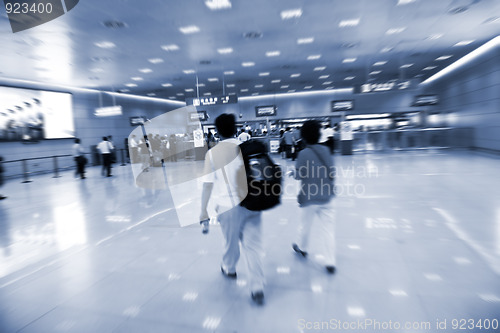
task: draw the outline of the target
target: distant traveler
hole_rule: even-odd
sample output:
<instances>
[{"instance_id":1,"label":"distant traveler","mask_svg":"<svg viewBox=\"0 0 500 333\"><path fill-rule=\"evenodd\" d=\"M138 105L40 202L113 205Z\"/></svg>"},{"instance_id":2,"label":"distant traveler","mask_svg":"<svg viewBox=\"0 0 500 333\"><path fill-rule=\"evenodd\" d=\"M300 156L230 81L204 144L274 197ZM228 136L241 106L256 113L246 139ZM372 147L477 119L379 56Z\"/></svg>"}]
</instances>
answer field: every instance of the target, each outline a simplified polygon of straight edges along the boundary
<instances>
[{"instance_id":1,"label":"distant traveler","mask_svg":"<svg viewBox=\"0 0 500 333\"><path fill-rule=\"evenodd\" d=\"M330 125L325 125L321 132L321 136L319 142L319 143L324 145L328 147L332 155L334 152L334 131L331 127Z\"/></svg>"},{"instance_id":2,"label":"distant traveler","mask_svg":"<svg viewBox=\"0 0 500 333\"><path fill-rule=\"evenodd\" d=\"M0 156L0 187L2 187L4 183L4 177L3 158L4 157ZM0 200L6 199L7 197L8 196L1 195L0 193Z\"/></svg>"},{"instance_id":3,"label":"distant traveler","mask_svg":"<svg viewBox=\"0 0 500 333\"><path fill-rule=\"evenodd\" d=\"M206 177L203 186L200 221L207 221L209 217L207 207L211 197L216 204L216 210L225 241L225 250L222 260L221 271L225 277L233 279L237 278L236 266L240 256L240 242L246 259L252 300L259 305L263 304L264 298L263 290L265 281L262 264L262 211L252 211L238 204L247 196L248 190L244 163L239 146L241 142L234 137L236 132L235 117L231 114L222 114L216 118L215 122L221 141L213 148L208 151L205 158L205 171Z\"/></svg>"},{"instance_id":4,"label":"distant traveler","mask_svg":"<svg viewBox=\"0 0 500 333\"><path fill-rule=\"evenodd\" d=\"M242 129L240 135L239 134L238 139L240 142L244 142L250 140L251 138L250 134L246 133L245 129Z\"/></svg>"},{"instance_id":5,"label":"distant traveler","mask_svg":"<svg viewBox=\"0 0 500 333\"><path fill-rule=\"evenodd\" d=\"M292 156L292 150L295 143L294 137L290 127L287 127L283 135L284 144L285 152L285 157L287 158L291 158Z\"/></svg>"},{"instance_id":6,"label":"distant traveler","mask_svg":"<svg viewBox=\"0 0 500 333\"><path fill-rule=\"evenodd\" d=\"M73 152L73 156L76 164L76 167L75 176L81 175L80 176L81 179L85 179L85 164L87 163L87 159L84 155L84 150L80 143L81 143L81 139L77 138L73 141L75 142L72 148Z\"/></svg>"},{"instance_id":7,"label":"distant traveler","mask_svg":"<svg viewBox=\"0 0 500 333\"><path fill-rule=\"evenodd\" d=\"M97 149L100 151L102 158L102 169L101 173L104 177L105 173L107 177L111 177L111 153L114 148L114 146L108 141L108 137L103 137L101 142L97 145Z\"/></svg>"},{"instance_id":8,"label":"distant traveler","mask_svg":"<svg viewBox=\"0 0 500 333\"><path fill-rule=\"evenodd\" d=\"M325 266L327 271L332 274L335 272L336 259L335 252L335 212L332 206L332 200L334 196L334 175L335 171L334 167L333 158L328 148L318 143L321 127L320 123L314 120L309 120L304 123L301 129L301 135L307 146L299 153L296 164L295 171L291 173L295 178L301 182L298 197L298 202L302 211L302 216L299 227L298 242L291 245L294 251L304 257L307 257L310 232L313 223L318 223L320 231L319 235L319 239L315 240L322 250L325 261Z\"/></svg>"}]
</instances>

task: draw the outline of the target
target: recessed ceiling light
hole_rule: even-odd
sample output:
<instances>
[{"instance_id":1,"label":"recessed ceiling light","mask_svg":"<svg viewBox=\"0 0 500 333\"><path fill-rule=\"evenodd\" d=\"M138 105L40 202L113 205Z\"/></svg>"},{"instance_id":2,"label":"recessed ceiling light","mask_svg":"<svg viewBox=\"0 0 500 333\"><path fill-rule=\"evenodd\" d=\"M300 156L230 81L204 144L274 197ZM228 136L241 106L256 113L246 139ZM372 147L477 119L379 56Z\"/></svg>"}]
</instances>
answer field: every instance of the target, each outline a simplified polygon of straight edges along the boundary
<instances>
[{"instance_id":1,"label":"recessed ceiling light","mask_svg":"<svg viewBox=\"0 0 500 333\"><path fill-rule=\"evenodd\" d=\"M222 74L227 75L233 75L236 73L233 71L224 71L224 73Z\"/></svg>"},{"instance_id":2,"label":"recessed ceiling light","mask_svg":"<svg viewBox=\"0 0 500 333\"><path fill-rule=\"evenodd\" d=\"M288 93L292 93L296 91L292 89L293 90L288 90Z\"/></svg>"},{"instance_id":3,"label":"recessed ceiling light","mask_svg":"<svg viewBox=\"0 0 500 333\"><path fill-rule=\"evenodd\" d=\"M377 71L373 71L368 74L370 75L376 75L381 73L383 71L378 70Z\"/></svg>"},{"instance_id":4,"label":"recessed ceiling light","mask_svg":"<svg viewBox=\"0 0 500 333\"><path fill-rule=\"evenodd\" d=\"M272 80L271 83L279 83L282 81L279 79L274 79L276 80Z\"/></svg>"},{"instance_id":5,"label":"recessed ceiling light","mask_svg":"<svg viewBox=\"0 0 500 333\"><path fill-rule=\"evenodd\" d=\"M321 58L321 55L311 55L307 57L307 60L316 60Z\"/></svg>"},{"instance_id":6,"label":"recessed ceiling light","mask_svg":"<svg viewBox=\"0 0 500 333\"><path fill-rule=\"evenodd\" d=\"M232 7L232 5L230 1L228 0L206 0L205 3L206 6L211 10L219 10L228 9Z\"/></svg>"},{"instance_id":7,"label":"recessed ceiling light","mask_svg":"<svg viewBox=\"0 0 500 333\"><path fill-rule=\"evenodd\" d=\"M349 76L347 77L343 80L350 81L348 80L352 80L356 77L354 76Z\"/></svg>"},{"instance_id":8,"label":"recessed ceiling light","mask_svg":"<svg viewBox=\"0 0 500 333\"><path fill-rule=\"evenodd\" d=\"M302 75L299 73L293 73L295 74L291 74L290 77L293 78L299 77Z\"/></svg>"},{"instance_id":9,"label":"recessed ceiling light","mask_svg":"<svg viewBox=\"0 0 500 333\"><path fill-rule=\"evenodd\" d=\"M325 66L319 66L321 67L316 67L315 66L314 71L322 71L326 69L326 67Z\"/></svg>"},{"instance_id":10,"label":"recessed ceiling light","mask_svg":"<svg viewBox=\"0 0 500 333\"><path fill-rule=\"evenodd\" d=\"M230 92L229 95L236 95L236 93L234 92Z\"/></svg>"},{"instance_id":11,"label":"recessed ceiling light","mask_svg":"<svg viewBox=\"0 0 500 333\"><path fill-rule=\"evenodd\" d=\"M239 91L244 92L248 92L248 89L242 89Z\"/></svg>"},{"instance_id":12,"label":"recessed ceiling light","mask_svg":"<svg viewBox=\"0 0 500 333\"><path fill-rule=\"evenodd\" d=\"M257 84L259 85L255 85L255 88L261 88L264 86L261 84Z\"/></svg>"},{"instance_id":13,"label":"recessed ceiling light","mask_svg":"<svg viewBox=\"0 0 500 333\"><path fill-rule=\"evenodd\" d=\"M96 73L100 73L104 72L104 69L100 68L95 68L91 69L91 72Z\"/></svg>"},{"instance_id":14,"label":"recessed ceiling light","mask_svg":"<svg viewBox=\"0 0 500 333\"><path fill-rule=\"evenodd\" d=\"M346 58L341 62L346 63L351 63L356 61L358 59L354 57L352 58Z\"/></svg>"},{"instance_id":15,"label":"recessed ceiling light","mask_svg":"<svg viewBox=\"0 0 500 333\"><path fill-rule=\"evenodd\" d=\"M143 78L141 77L131 77L131 80L136 81L143 81Z\"/></svg>"},{"instance_id":16,"label":"recessed ceiling light","mask_svg":"<svg viewBox=\"0 0 500 333\"><path fill-rule=\"evenodd\" d=\"M175 44L168 44L170 45L165 45L161 46L162 49L166 51L175 51L179 50L179 46L178 46Z\"/></svg>"},{"instance_id":17,"label":"recessed ceiling light","mask_svg":"<svg viewBox=\"0 0 500 333\"><path fill-rule=\"evenodd\" d=\"M436 33L431 35L426 39L431 40L436 40L443 37L445 35L441 33Z\"/></svg>"},{"instance_id":18,"label":"recessed ceiling light","mask_svg":"<svg viewBox=\"0 0 500 333\"><path fill-rule=\"evenodd\" d=\"M306 44L313 43L314 41L314 37L309 37L305 38L301 38L297 39L297 44Z\"/></svg>"},{"instance_id":19,"label":"recessed ceiling light","mask_svg":"<svg viewBox=\"0 0 500 333\"><path fill-rule=\"evenodd\" d=\"M184 93L178 93L175 95L180 96L184 96Z\"/></svg>"},{"instance_id":20,"label":"recessed ceiling light","mask_svg":"<svg viewBox=\"0 0 500 333\"><path fill-rule=\"evenodd\" d=\"M325 79L329 77L331 75L323 75L318 78L320 79Z\"/></svg>"},{"instance_id":21,"label":"recessed ceiling light","mask_svg":"<svg viewBox=\"0 0 500 333\"><path fill-rule=\"evenodd\" d=\"M130 87L136 87L139 85L132 83L126 83L125 86Z\"/></svg>"},{"instance_id":22,"label":"recessed ceiling light","mask_svg":"<svg viewBox=\"0 0 500 333\"><path fill-rule=\"evenodd\" d=\"M221 48L217 49L218 53L223 54L229 54L233 52L233 49L229 47L225 48Z\"/></svg>"},{"instance_id":23,"label":"recessed ceiling light","mask_svg":"<svg viewBox=\"0 0 500 333\"><path fill-rule=\"evenodd\" d=\"M234 88L235 86L235 84L227 84L226 86L229 88Z\"/></svg>"},{"instance_id":24,"label":"recessed ceiling light","mask_svg":"<svg viewBox=\"0 0 500 333\"><path fill-rule=\"evenodd\" d=\"M217 82L220 80L217 78L208 78L207 80L210 82Z\"/></svg>"},{"instance_id":25,"label":"recessed ceiling light","mask_svg":"<svg viewBox=\"0 0 500 333\"><path fill-rule=\"evenodd\" d=\"M99 42L96 42L93 44L100 48L106 49L110 49L116 47L116 46L113 42L107 41L103 41Z\"/></svg>"},{"instance_id":26,"label":"recessed ceiling light","mask_svg":"<svg viewBox=\"0 0 500 333\"><path fill-rule=\"evenodd\" d=\"M387 53L393 50L393 47L384 47L381 51L381 53Z\"/></svg>"},{"instance_id":27,"label":"recessed ceiling light","mask_svg":"<svg viewBox=\"0 0 500 333\"><path fill-rule=\"evenodd\" d=\"M452 57L452 55L443 55L445 56L441 56L435 59L435 60L439 61L446 60Z\"/></svg>"},{"instance_id":28,"label":"recessed ceiling light","mask_svg":"<svg viewBox=\"0 0 500 333\"><path fill-rule=\"evenodd\" d=\"M243 62L242 65L244 67L251 67L255 65L255 63L253 62Z\"/></svg>"},{"instance_id":29,"label":"recessed ceiling light","mask_svg":"<svg viewBox=\"0 0 500 333\"><path fill-rule=\"evenodd\" d=\"M122 89L118 91L122 93L129 92L131 91L129 89Z\"/></svg>"},{"instance_id":30,"label":"recessed ceiling light","mask_svg":"<svg viewBox=\"0 0 500 333\"><path fill-rule=\"evenodd\" d=\"M339 26L339 27L343 28L344 27L353 27L358 25L360 21L360 18L355 18L357 19L352 19L344 20L340 21Z\"/></svg>"},{"instance_id":31,"label":"recessed ceiling light","mask_svg":"<svg viewBox=\"0 0 500 333\"><path fill-rule=\"evenodd\" d=\"M142 73L149 73L153 72L151 69L147 68L143 68L138 70Z\"/></svg>"},{"instance_id":32,"label":"recessed ceiling light","mask_svg":"<svg viewBox=\"0 0 500 333\"><path fill-rule=\"evenodd\" d=\"M169 99L175 99L178 97L173 96L169 96Z\"/></svg>"},{"instance_id":33,"label":"recessed ceiling light","mask_svg":"<svg viewBox=\"0 0 500 333\"><path fill-rule=\"evenodd\" d=\"M260 94L257 92L254 93L252 93L252 96L256 96Z\"/></svg>"},{"instance_id":34,"label":"recessed ceiling light","mask_svg":"<svg viewBox=\"0 0 500 333\"><path fill-rule=\"evenodd\" d=\"M279 56L280 55L280 51L268 51L267 53L266 51L266 56L269 57Z\"/></svg>"},{"instance_id":35,"label":"recessed ceiling light","mask_svg":"<svg viewBox=\"0 0 500 333\"><path fill-rule=\"evenodd\" d=\"M191 26L180 27L179 29L181 33L186 34L192 34L197 33L201 30L195 25L189 25Z\"/></svg>"},{"instance_id":36,"label":"recessed ceiling light","mask_svg":"<svg viewBox=\"0 0 500 333\"><path fill-rule=\"evenodd\" d=\"M408 68L414 65L415 64L405 64L401 66L399 67L401 68Z\"/></svg>"},{"instance_id":37,"label":"recessed ceiling light","mask_svg":"<svg viewBox=\"0 0 500 333\"><path fill-rule=\"evenodd\" d=\"M416 1L417 0L398 0L398 1L397 5L399 6L400 5L404 5L412 3Z\"/></svg>"},{"instance_id":38,"label":"recessed ceiling light","mask_svg":"<svg viewBox=\"0 0 500 333\"><path fill-rule=\"evenodd\" d=\"M200 87L205 87L205 84L203 83L199 83L195 86Z\"/></svg>"},{"instance_id":39,"label":"recessed ceiling light","mask_svg":"<svg viewBox=\"0 0 500 333\"><path fill-rule=\"evenodd\" d=\"M289 88L289 85L283 85L282 84L281 89L285 89Z\"/></svg>"},{"instance_id":40,"label":"recessed ceiling light","mask_svg":"<svg viewBox=\"0 0 500 333\"><path fill-rule=\"evenodd\" d=\"M465 41L461 41L457 43L454 45L452 46L456 47L461 46L465 46L470 44L474 42L474 40L463 40Z\"/></svg>"},{"instance_id":41,"label":"recessed ceiling light","mask_svg":"<svg viewBox=\"0 0 500 333\"><path fill-rule=\"evenodd\" d=\"M304 89L309 89L313 88L313 86L305 86Z\"/></svg>"},{"instance_id":42,"label":"recessed ceiling light","mask_svg":"<svg viewBox=\"0 0 500 333\"><path fill-rule=\"evenodd\" d=\"M147 96L154 97L152 96L156 96L156 93L148 93Z\"/></svg>"},{"instance_id":43,"label":"recessed ceiling light","mask_svg":"<svg viewBox=\"0 0 500 333\"><path fill-rule=\"evenodd\" d=\"M423 70L427 70L426 71L435 69L436 68L438 67L436 66L428 66L424 68L423 69Z\"/></svg>"},{"instance_id":44,"label":"recessed ceiling light","mask_svg":"<svg viewBox=\"0 0 500 333\"><path fill-rule=\"evenodd\" d=\"M186 74L194 74L195 72L195 70L191 69L187 69L189 70L184 70L182 71Z\"/></svg>"},{"instance_id":45,"label":"recessed ceiling light","mask_svg":"<svg viewBox=\"0 0 500 333\"><path fill-rule=\"evenodd\" d=\"M335 88L332 86L328 86L330 87L326 87L325 90L332 90Z\"/></svg>"},{"instance_id":46,"label":"recessed ceiling light","mask_svg":"<svg viewBox=\"0 0 500 333\"><path fill-rule=\"evenodd\" d=\"M373 66L382 66L386 64L388 62L386 61L379 61L375 63L374 62Z\"/></svg>"},{"instance_id":47,"label":"recessed ceiling light","mask_svg":"<svg viewBox=\"0 0 500 333\"><path fill-rule=\"evenodd\" d=\"M172 84L170 83L163 83L162 86L165 87L172 87Z\"/></svg>"},{"instance_id":48,"label":"recessed ceiling light","mask_svg":"<svg viewBox=\"0 0 500 333\"><path fill-rule=\"evenodd\" d=\"M190 88L186 89L185 88L185 92L194 92L194 89Z\"/></svg>"},{"instance_id":49,"label":"recessed ceiling light","mask_svg":"<svg viewBox=\"0 0 500 333\"><path fill-rule=\"evenodd\" d=\"M259 76L269 76L270 74L270 72L263 72L259 73Z\"/></svg>"},{"instance_id":50,"label":"recessed ceiling light","mask_svg":"<svg viewBox=\"0 0 500 333\"><path fill-rule=\"evenodd\" d=\"M207 92L202 95L206 96L210 96L213 95L209 92Z\"/></svg>"},{"instance_id":51,"label":"recessed ceiling light","mask_svg":"<svg viewBox=\"0 0 500 333\"><path fill-rule=\"evenodd\" d=\"M391 28L386 31L386 34L389 35L401 33L406 30L406 27L399 27L395 28Z\"/></svg>"},{"instance_id":52,"label":"recessed ceiling light","mask_svg":"<svg viewBox=\"0 0 500 333\"><path fill-rule=\"evenodd\" d=\"M321 84L325 85L329 85L332 84L332 81L326 81Z\"/></svg>"},{"instance_id":53,"label":"recessed ceiling light","mask_svg":"<svg viewBox=\"0 0 500 333\"><path fill-rule=\"evenodd\" d=\"M153 64L157 64L165 62L164 61L164 60L160 58L152 58L147 60L149 61L149 62Z\"/></svg>"},{"instance_id":54,"label":"recessed ceiling light","mask_svg":"<svg viewBox=\"0 0 500 333\"><path fill-rule=\"evenodd\" d=\"M299 9L294 9L286 10L282 11L280 15L282 20L286 20L296 18L300 18L303 12L302 13L302 9L298 8Z\"/></svg>"}]
</instances>

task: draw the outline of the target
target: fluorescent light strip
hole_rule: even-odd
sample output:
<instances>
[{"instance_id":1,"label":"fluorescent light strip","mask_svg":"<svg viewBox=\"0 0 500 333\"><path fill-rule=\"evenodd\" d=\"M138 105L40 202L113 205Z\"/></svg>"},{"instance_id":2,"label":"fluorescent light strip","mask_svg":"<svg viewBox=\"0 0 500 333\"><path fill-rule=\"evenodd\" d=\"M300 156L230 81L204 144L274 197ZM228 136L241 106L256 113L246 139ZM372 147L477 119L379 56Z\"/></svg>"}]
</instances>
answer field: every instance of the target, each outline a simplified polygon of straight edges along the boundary
<instances>
[{"instance_id":1,"label":"fluorescent light strip","mask_svg":"<svg viewBox=\"0 0 500 333\"><path fill-rule=\"evenodd\" d=\"M341 62L346 63L351 63L356 61L358 59L354 57L355 58L346 58Z\"/></svg>"},{"instance_id":2,"label":"fluorescent light strip","mask_svg":"<svg viewBox=\"0 0 500 333\"><path fill-rule=\"evenodd\" d=\"M161 46L162 49L166 51L175 51L179 50L179 47L175 44L168 44L170 45L165 45Z\"/></svg>"},{"instance_id":3,"label":"fluorescent light strip","mask_svg":"<svg viewBox=\"0 0 500 333\"><path fill-rule=\"evenodd\" d=\"M226 84L226 87L230 88L234 88L235 86L235 84Z\"/></svg>"},{"instance_id":4,"label":"fluorescent light strip","mask_svg":"<svg viewBox=\"0 0 500 333\"><path fill-rule=\"evenodd\" d=\"M170 83L164 83L163 82L162 87L172 87L172 84Z\"/></svg>"},{"instance_id":5,"label":"fluorescent light strip","mask_svg":"<svg viewBox=\"0 0 500 333\"><path fill-rule=\"evenodd\" d=\"M437 61L447 60L448 59L452 57L452 55L444 55L446 56L441 56L435 59Z\"/></svg>"},{"instance_id":6,"label":"fluorescent light strip","mask_svg":"<svg viewBox=\"0 0 500 333\"><path fill-rule=\"evenodd\" d=\"M209 92L202 94L205 96L211 96L211 93Z\"/></svg>"},{"instance_id":7,"label":"fluorescent light strip","mask_svg":"<svg viewBox=\"0 0 500 333\"><path fill-rule=\"evenodd\" d=\"M232 7L232 5L230 1L228 0L206 0L205 3L205 4L209 9L214 11L219 10L228 9Z\"/></svg>"},{"instance_id":8,"label":"fluorescent light strip","mask_svg":"<svg viewBox=\"0 0 500 333\"><path fill-rule=\"evenodd\" d=\"M405 64L399 67L402 68L408 68L414 65L412 64Z\"/></svg>"},{"instance_id":9,"label":"fluorescent light strip","mask_svg":"<svg viewBox=\"0 0 500 333\"><path fill-rule=\"evenodd\" d=\"M289 85L283 85L279 88L284 89L285 89L289 88Z\"/></svg>"},{"instance_id":10,"label":"fluorescent light strip","mask_svg":"<svg viewBox=\"0 0 500 333\"><path fill-rule=\"evenodd\" d=\"M259 85L255 85L255 88L261 88L264 86L261 84L257 84Z\"/></svg>"},{"instance_id":11,"label":"fluorescent light strip","mask_svg":"<svg viewBox=\"0 0 500 333\"><path fill-rule=\"evenodd\" d=\"M499 46L500 46L500 36L497 36L468 54L438 72L421 83L419 84L423 85L428 84L444 76L469 63L474 60L478 57L482 55Z\"/></svg>"},{"instance_id":12,"label":"fluorescent light strip","mask_svg":"<svg viewBox=\"0 0 500 333\"><path fill-rule=\"evenodd\" d=\"M316 67L315 66L314 71L322 71L326 69L326 66L321 66L320 67Z\"/></svg>"},{"instance_id":13,"label":"fluorescent light strip","mask_svg":"<svg viewBox=\"0 0 500 333\"><path fill-rule=\"evenodd\" d=\"M354 76L349 76L344 79L344 80L349 81L347 80L352 80L356 77Z\"/></svg>"},{"instance_id":14,"label":"fluorescent light strip","mask_svg":"<svg viewBox=\"0 0 500 333\"><path fill-rule=\"evenodd\" d=\"M452 46L455 46L453 47L465 46L470 44L474 42L474 40L465 40L460 42L459 42Z\"/></svg>"},{"instance_id":15,"label":"fluorescent light strip","mask_svg":"<svg viewBox=\"0 0 500 333\"><path fill-rule=\"evenodd\" d=\"M263 72L259 73L259 76L268 76L271 74L268 72Z\"/></svg>"},{"instance_id":16,"label":"fluorescent light strip","mask_svg":"<svg viewBox=\"0 0 500 333\"><path fill-rule=\"evenodd\" d=\"M198 82L197 87L205 87L205 84L203 83L199 83Z\"/></svg>"},{"instance_id":17,"label":"fluorescent light strip","mask_svg":"<svg viewBox=\"0 0 500 333\"><path fill-rule=\"evenodd\" d=\"M341 93L353 93L354 89L352 88L337 88L339 89L320 90L314 91L300 92L290 93L292 94L287 93L283 93L271 94L261 95L257 97L247 96L240 97L237 99L242 101L246 100L261 99L266 99L270 97L277 98L287 98L291 95L301 96L324 95L329 95Z\"/></svg>"},{"instance_id":18,"label":"fluorescent light strip","mask_svg":"<svg viewBox=\"0 0 500 333\"><path fill-rule=\"evenodd\" d=\"M329 75L323 75L318 78L320 79L326 79L331 76Z\"/></svg>"},{"instance_id":19,"label":"fluorescent light strip","mask_svg":"<svg viewBox=\"0 0 500 333\"><path fill-rule=\"evenodd\" d=\"M134 83L127 83L123 85L126 85L124 86L131 87L137 87L138 85Z\"/></svg>"},{"instance_id":20,"label":"fluorescent light strip","mask_svg":"<svg viewBox=\"0 0 500 333\"><path fill-rule=\"evenodd\" d=\"M276 80L272 80L271 83L279 83L282 81L279 79L274 79Z\"/></svg>"},{"instance_id":21,"label":"fluorescent light strip","mask_svg":"<svg viewBox=\"0 0 500 333\"><path fill-rule=\"evenodd\" d=\"M436 66L427 66L429 67L424 67L426 68L422 69L427 71L428 70L432 70L438 67Z\"/></svg>"},{"instance_id":22,"label":"fluorescent light strip","mask_svg":"<svg viewBox=\"0 0 500 333\"><path fill-rule=\"evenodd\" d=\"M210 82L217 82L220 80L217 78L208 78L207 80Z\"/></svg>"},{"instance_id":23,"label":"fluorescent light strip","mask_svg":"<svg viewBox=\"0 0 500 333\"><path fill-rule=\"evenodd\" d=\"M387 36L388 35L391 35L401 33L406 30L406 27L399 27L397 28L391 28L386 31Z\"/></svg>"},{"instance_id":24,"label":"fluorescent light strip","mask_svg":"<svg viewBox=\"0 0 500 333\"><path fill-rule=\"evenodd\" d=\"M143 81L143 78L141 77L131 77L131 80L136 81Z\"/></svg>"},{"instance_id":25,"label":"fluorescent light strip","mask_svg":"<svg viewBox=\"0 0 500 333\"><path fill-rule=\"evenodd\" d=\"M397 6L410 4L411 3L415 2L417 0L398 0Z\"/></svg>"},{"instance_id":26,"label":"fluorescent light strip","mask_svg":"<svg viewBox=\"0 0 500 333\"><path fill-rule=\"evenodd\" d=\"M143 68L138 70L140 71L138 72L145 73L150 73L154 71L148 68Z\"/></svg>"},{"instance_id":27,"label":"fluorescent light strip","mask_svg":"<svg viewBox=\"0 0 500 333\"><path fill-rule=\"evenodd\" d=\"M192 34L200 32L200 28L194 25L189 25L191 26L180 27L179 29L181 33L186 34Z\"/></svg>"},{"instance_id":28,"label":"fluorescent light strip","mask_svg":"<svg viewBox=\"0 0 500 333\"><path fill-rule=\"evenodd\" d=\"M267 53L266 51L266 56L269 57L279 56L280 55L280 51L268 51Z\"/></svg>"},{"instance_id":29,"label":"fluorescent light strip","mask_svg":"<svg viewBox=\"0 0 500 333\"><path fill-rule=\"evenodd\" d=\"M229 47L225 48L223 48L217 49L218 53L221 54L229 54L233 52L233 49Z\"/></svg>"},{"instance_id":30,"label":"fluorescent light strip","mask_svg":"<svg viewBox=\"0 0 500 333\"><path fill-rule=\"evenodd\" d=\"M112 43L114 42L104 41L100 41L102 42L98 42L94 43L94 45L100 48L106 49L110 49L116 47L116 44Z\"/></svg>"},{"instance_id":31,"label":"fluorescent light strip","mask_svg":"<svg viewBox=\"0 0 500 333\"><path fill-rule=\"evenodd\" d=\"M343 28L344 27L353 27L358 25L360 21L360 19L358 18L355 19L343 20L339 22L339 27Z\"/></svg>"},{"instance_id":32,"label":"fluorescent light strip","mask_svg":"<svg viewBox=\"0 0 500 333\"><path fill-rule=\"evenodd\" d=\"M311 55L307 57L307 60L316 60L321 58L321 55Z\"/></svg>"},{"instance_id":33,"label":"fluorescent light strip","mask_svg":"<svg viewBox=\"0 0 500 333\"><path fill-rule=\"evenodd\" d=\"M244 67L251 67L255 65L255 63L253 62L243 62L242 65Z\"/></svg>"},{"instance_id":34,"label":"fluorescent light strip","mask_svg":"<svg viewBox=\"0 0 500 333\"><path fill-rule=\"evenodd\" d=\"M233 71L224 71L224 75L233 75L236 73Z\"/></svg>"},{"instance_id":35,"label":"fluorescent light strip","mask_svg":"<svg viewBox=\"0 0 500 333\"><path fill-rule=\"evenodd\" d=\"M296 78L301 76L301 74L299 73L293 73L295 74L291 74L290 77L292 78Z\"/></svg>"},{"instance_id":36,"label":"fluorescent light strip","mask_svg":"<svg viewBox=\"0 0 500 333\"><path fill-rule=\"evenodd\" d=\"M312 43L314 42L314 38L313 37L309 37L307 38L301 38L297 39L297 44L307 44Z\"/></svg>"},{"instance_id":37,"label":"fluorescent light strip","mask_svg":"<svg viewBox=\"0 0 500 333\"><path fill-rule=\"evenodd\" d=\"M189 89L185 89L185 92L192 92L195 90L191 88L187 88Z\"/></svg>"},{"instance_id":38,"label":"fluorescent light strip","mask_svg":"<svg viewBox=\"0 0 500 333\"><path fill-rule=\"evenodd\" d=\"M373 66L382 66L386 64L388 62L386 61L379 61L375 63L374 62Z\"/></svg>"},{"instance_id":39,"label":"fluorescent light strip","mask_svg":"<svg viewBox=\"0 0 500 333\"><path fill-rule=\"evenodd\" d=\"M321 84L325 85L329 85L333 83L332 81L326 81Z\"/></svg>"},{"instance_id":40,"label":"fluorescent light strip","mask_svg":"<svg viewBox=\"0 0 500 333\"><path fill-rule=\"evenodd\" d=\"M376 75L381 73L381 71L379 70L375 71L373 71L368 74L372 75Z\"/></svg>"},{"instance_id":41,"label":"fluorescent light strip","mask_svg":"<svg viewBox=\"0 0 500 333\"><path fill-rule=\"evenodd\" d=\"M302 13L302 9L298 8L299 9L295 9L285 10L280 13L281 17L282 20L286 20L296 18L300 18L303 12Z\"/></svg>"},{"instance_id":42,"label":"fluorescent light strip","mask_svg":"<svg viewBox=\"0 0 500 333\"><path fill-rule=\"evenodd\" d=\"M149 61L149 62L153 64L157 64L165 62L164 61L164 60L160 58L152 58L147 60Z\"/></svg>"},{"instance_id":43,"label":"fluorescent light strip","mask_svg":"<svg viewBox=\"0 0 500 333\"><path fill-rule=\"evenodd\" d=\"M194 74L195 72L195 70L191 69L187 69L189 70L183 70L184 74Z\"/></svg>"},{"instance_id":44,"label":"fluorescent light strip","mask_svg":"<svg viewBox=\"0 0 500 333\"><path fill-rule=\"evenodd\" d=\"M440 33L436 33L431 35L426 39L432 40L436 40L442 37L443 37L444 34Z\"/></svg>"},{"instance_id":45,"label":"fluorescent light strip","mask_svg":"<svg viewBox=\"0 0 500 333\"><path fill-rule=\"evenodd\" d=\"M304 89L311 89L314 87L312 86L305 86Z\"/></svg>"}]
</instances>

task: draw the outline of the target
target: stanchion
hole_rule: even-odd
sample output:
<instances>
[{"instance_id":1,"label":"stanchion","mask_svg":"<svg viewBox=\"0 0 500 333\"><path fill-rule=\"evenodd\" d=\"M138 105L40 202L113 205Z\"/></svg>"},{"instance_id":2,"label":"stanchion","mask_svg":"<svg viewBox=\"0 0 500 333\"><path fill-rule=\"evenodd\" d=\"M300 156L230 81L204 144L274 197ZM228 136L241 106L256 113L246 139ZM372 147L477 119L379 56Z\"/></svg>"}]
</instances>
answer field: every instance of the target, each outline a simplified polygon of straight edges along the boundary
<instances>
[{"instance_id":1,"label":"stanchion","mask_svg":"<svg viewBox=\"0 0 500 333\"><path fill-rule=\"evenodd\" d=\"M28 178L29 174L27 164L25 159L22 160L23 174L23 179L24 179L22 183L29 183L33 181Z\"/></svg>"},{"instance_id":2,"label":"stanchion","mask_svg":"<svg viewBox=\"0 0 500 333\"><path fill-rule=\"evenodd\" d=\"M121 158L122 162L121 166L126 166L125 160L124 157L124 150L122 149L120 149L121 154Z\"/></svg>"},{"instance_id":3,"label":"stanchion","mask_svg":"<svg viewBox=\"0 0 500 333\"><path fill-rule=\"evenodd\" d=\"M53 157L54 171L54 176L51 178L57 178L62 177L59 174L59 170L58 165L57 156L55 156Z\"/></svg>"}]
</instances>

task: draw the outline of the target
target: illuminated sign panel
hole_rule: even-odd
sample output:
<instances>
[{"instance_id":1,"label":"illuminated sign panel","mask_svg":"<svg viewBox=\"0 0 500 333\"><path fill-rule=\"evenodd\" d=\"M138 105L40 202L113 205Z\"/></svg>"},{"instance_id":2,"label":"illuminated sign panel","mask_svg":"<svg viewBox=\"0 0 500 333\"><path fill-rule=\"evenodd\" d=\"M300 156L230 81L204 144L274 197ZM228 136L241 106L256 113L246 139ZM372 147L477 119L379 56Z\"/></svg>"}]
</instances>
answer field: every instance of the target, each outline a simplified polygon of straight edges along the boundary
<instances>
[{"instance_id":1,"label":"illuminated sign panel","mask_svg":"<svg viewBox=\"0 0 500 333\"><path fill-rule=\"evenodd\" d=\"M189 120L190 122L197 121L205 121L208 119L208 115L206 111L196 111L198 112L193 112L189 113Z\"/></svg>"},{"instance_id":2,"label":"illuminated sign panel","mask_svg":"<svg viewBox=\"0 0 500 333\"><path fill-rule=\"evenodd\" d=\"M419 95L417 96L416 96L412 106L426 106L439 104L438 103L439 100L437 95Z\"/></svg>"},{"instance_id":3,"label":"illuminated sign panel","mask_svg":"<svg viewBox=\"0 0 500 333\"><path fill-rule=\"evenodd\" d=\"M186 99L186 104L188 105L201 106L220 105L229 104L233 104L238 102L237 96L233 95L229 96L214 96L199 98L190 98Z\"/></svg>"},{"instance_id":4,"label":"illuminated sign panel","mask_svg":"<svg viewBox=\"0 0 500 333\"><path fill-rule=\"evenodd\" d=\"M257 117L276 116L276 106L274 105L270 105L268 106L259 106L255 107Z\"/></svg>"},{"instance_id":5,"label":"illuminated sign panel","mask_svg":"<svg viewBox=\"0 0 500 333\"><path fill-rule=\"evenodd\" d=\"M129 117L130 125L132 126L136 126L144 124L147 121L145 117L143 116L136 116L134 117Z\"/></svg>"},{"instance_id":6,"label":"illuminated sign panel","mask_svg":"<svg viewBox=\"0 0 500 333\"><path fill-rule=\"evenodd\" d=\"M336 101L332 101L331 104L331 110L332 112L341 111L349 111L354 109L354 101L352 100L340 100Z\"/></svg>"},{"instance_id":7,"label":"illuminated sign panel","mask_svg":"<svg viewBox=\"0 0 500 333\"><path fill-rule=\"evenodd\" d=\"M414 87L414 82L411 80L393 80L393 81L373 83L366 83L360 86L356 87L355 92L358 93L368 93L379 92L394 91L410 89Z\"/></svg>"}]
</instances>

